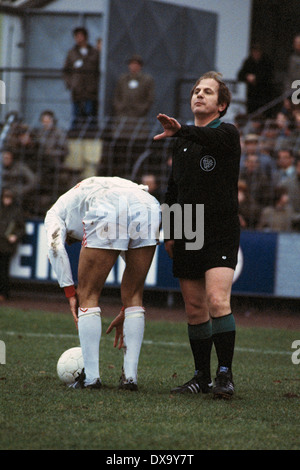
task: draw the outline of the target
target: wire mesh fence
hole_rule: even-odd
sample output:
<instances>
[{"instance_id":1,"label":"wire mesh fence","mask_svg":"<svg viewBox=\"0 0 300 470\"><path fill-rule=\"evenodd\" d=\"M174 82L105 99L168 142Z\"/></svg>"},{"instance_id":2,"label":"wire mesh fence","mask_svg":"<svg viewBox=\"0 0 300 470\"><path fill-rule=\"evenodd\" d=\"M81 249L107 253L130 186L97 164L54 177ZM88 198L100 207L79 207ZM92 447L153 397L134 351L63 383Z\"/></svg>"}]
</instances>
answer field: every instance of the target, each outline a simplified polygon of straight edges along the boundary
<instances>
[{"instance_id":1,"label":"wire mesh fence","mask_svg":"<svg viewBox=\"0 0 300 470\"><path fill-rule=\"evenodd\" d=\"M44 217L45 213L58 197L69 189L82 179L92 176L118 176L140 182L147 180L151 191L156 186L155 193L159 200L166 187L170 167L169 162L171 142L154 143L152 139L160 127L156 123L152 128L145 119L117 119L109 118L99 123L97 130L91 131L86 121L76 131L68 132L57 127L52 118L50 123L41 123L40 127L34 128L26 124L15 114L10 114L2 127L1 140L1 187L9 187L13 189L18 197L28 217Z\"/></svg>"}]
</instances>

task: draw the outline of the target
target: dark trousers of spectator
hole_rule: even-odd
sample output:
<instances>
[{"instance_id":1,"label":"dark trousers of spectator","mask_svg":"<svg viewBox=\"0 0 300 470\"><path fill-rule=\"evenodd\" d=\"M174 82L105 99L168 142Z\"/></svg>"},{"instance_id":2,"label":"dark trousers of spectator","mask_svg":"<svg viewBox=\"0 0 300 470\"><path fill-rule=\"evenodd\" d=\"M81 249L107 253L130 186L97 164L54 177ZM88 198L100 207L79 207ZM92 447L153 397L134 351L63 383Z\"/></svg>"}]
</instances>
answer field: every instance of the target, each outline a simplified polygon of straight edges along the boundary
<instances>
[{"instance_id":1,"label":"dark trousers of spectator","mask_svg":"<svg viewBox=\"0 0 300 470\"><path fill-rule=\"evenodd\" d=\"M10 265L11 254L9 253L1 253L0 251L0 296L2 296L6 298L6 300L9 296L10 290L9 267Z\"/></svg>"},{"instance_id":2,"label":"dark trousers of spectator","mask_svg":"<svg viewBox=\"0 0 300 470\"><path fill-rule=\"evenodd\" d=\"M71 130L75 131L83 128L86 130L96 130L98 125L97 117L98 111L97 102L92 100L84 100L80 101L73 101L73 119L72 123Z\"/></svg>"}]
</instances>

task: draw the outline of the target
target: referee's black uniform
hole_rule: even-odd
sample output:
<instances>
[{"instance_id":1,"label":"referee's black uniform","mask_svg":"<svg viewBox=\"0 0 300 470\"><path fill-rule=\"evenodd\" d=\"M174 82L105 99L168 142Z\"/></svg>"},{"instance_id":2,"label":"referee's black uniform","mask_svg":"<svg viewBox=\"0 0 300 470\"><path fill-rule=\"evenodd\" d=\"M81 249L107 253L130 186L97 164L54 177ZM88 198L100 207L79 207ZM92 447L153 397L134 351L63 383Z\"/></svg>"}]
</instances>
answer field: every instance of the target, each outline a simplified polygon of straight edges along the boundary
<instances>
[{"instance_id":1,"label":"referee's black uniform","mask_svg":"<svg viewBox=\"0 0 300 470\"><path fill-rule=\"evenodd\" d=\"M190 279L202 278L207 270L216 267L229 267L235 269L239 245L240 227L238 213L238 193L237 186L241 151L239 134L234 125L221 122L220 119L216 119L204 127L182 125L180 130L174 136L176 140L173 151L172 171L169 180L165 199L165 203L170 206L176 203L181 205L183 209L185 204L200 204L204 205L204 243L201 249L195 250L186 250L186 242L192 242L183 236L182 239L175 239L173 263L173 273L175 277ZM194 217L197 212L193 211Z\"/></svg>"}]
</instances>

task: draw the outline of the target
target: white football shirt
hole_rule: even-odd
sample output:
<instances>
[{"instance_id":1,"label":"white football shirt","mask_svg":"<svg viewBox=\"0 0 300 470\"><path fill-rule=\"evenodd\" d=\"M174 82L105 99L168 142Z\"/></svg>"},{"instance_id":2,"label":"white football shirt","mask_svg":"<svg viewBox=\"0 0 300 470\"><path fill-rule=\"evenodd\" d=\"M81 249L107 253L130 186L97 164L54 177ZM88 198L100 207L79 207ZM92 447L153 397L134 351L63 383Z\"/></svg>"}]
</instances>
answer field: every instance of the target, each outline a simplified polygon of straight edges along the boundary
<instances>
[{"instance_id":1,"label":"white football shirt","mask_svg":"<svg viewBox=\"0 0 300 470\"><path fill-rule=\"evenodd\" d=\"M48 257L57 277L60 287L70 286L74 284L69 257L65 247L67 236L82 242L84 246L99 248L106 248L124 250L141 246L152 245L157 243L160 221L160 209L158 201L148 193L148 187L119 177L91 177L82 181L60 197L47 213L45 219L45 226L47 241ZM121 206L124 210L124 200L126 211L126 220L131 218L130 225L136 227L138 222L140 232L138 241L134 240L134 234L129 234L130 241L119 230L118 235L110 238L105 228L109 222L111 227L117 226L115 217ZM128 218L128 213L134 209L135 213ZM146 207L147 211L141 209ZM124 220L124 216L119 218ZM123 226L119 223L119 227Z\"/></svg>"}]
</instances>

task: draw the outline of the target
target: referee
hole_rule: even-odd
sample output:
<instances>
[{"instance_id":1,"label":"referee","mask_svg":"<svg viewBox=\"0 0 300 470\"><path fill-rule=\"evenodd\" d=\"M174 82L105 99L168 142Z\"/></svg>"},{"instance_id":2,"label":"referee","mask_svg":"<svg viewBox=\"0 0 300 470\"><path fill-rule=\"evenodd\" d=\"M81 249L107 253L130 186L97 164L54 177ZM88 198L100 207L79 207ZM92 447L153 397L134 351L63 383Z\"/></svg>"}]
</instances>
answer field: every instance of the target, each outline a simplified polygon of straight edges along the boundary
<instances>
[{"instance_id":1,"label":"referee","mask_svg":"<svg viewBox=\"0 0 300 470\"><path fill-rule=\"evenodd\" d=\"M173 275L179 279L184 301L188 324L188 334L195 365L195 372L193 378L184 384L173 389L171 393L204 393L213 392L214 397L223 398L231 398L234 393L232 370L235 340L235 321L231 309L231 290L238 252L240 233L238 210L237 186L241 151L239 133L233 125L221 122L220 118L225 115L231 100L231 95L220 74L216 72L208 72L197 80L191 92L191 109L194 116L194 125L182 125L173 118L160 113L157 117L164 129L163 133L156 135L153 140L176 137L173 153L172 168L165 199L168 209L174 204L179 205L183 213L188 206L193 208L193 220L188 222L196 225L197 204L204 206L204 242L196 250L185 235L186 231L184 225L188 219L182 216L179 222L174 215L174 227L183 220L182 238L170 234L170 239L165 240L165 247L169 255L173 260ZM214 386L211 379L210 360L213 343L219 360Z\"/></svg>"}]
</instances>

